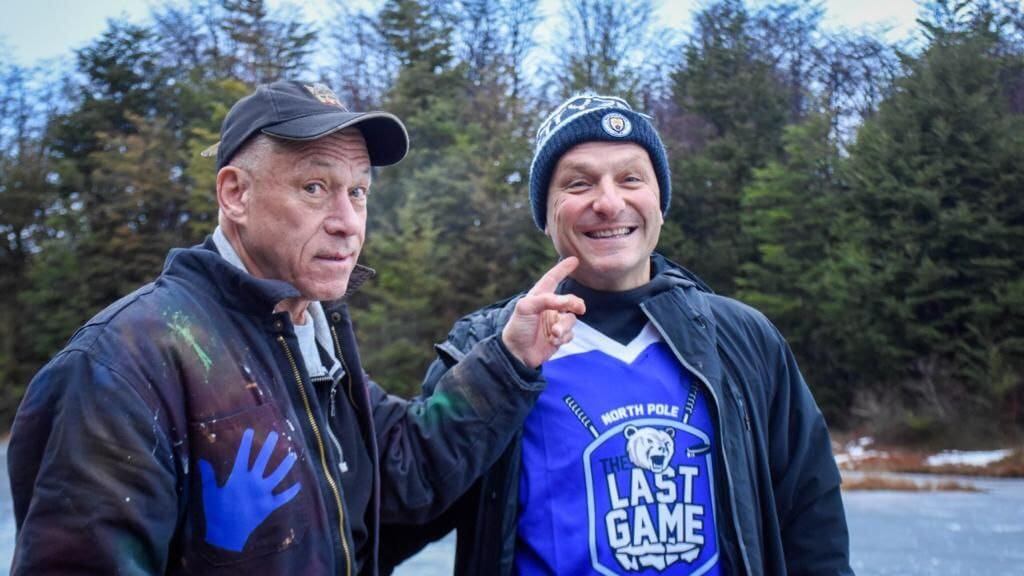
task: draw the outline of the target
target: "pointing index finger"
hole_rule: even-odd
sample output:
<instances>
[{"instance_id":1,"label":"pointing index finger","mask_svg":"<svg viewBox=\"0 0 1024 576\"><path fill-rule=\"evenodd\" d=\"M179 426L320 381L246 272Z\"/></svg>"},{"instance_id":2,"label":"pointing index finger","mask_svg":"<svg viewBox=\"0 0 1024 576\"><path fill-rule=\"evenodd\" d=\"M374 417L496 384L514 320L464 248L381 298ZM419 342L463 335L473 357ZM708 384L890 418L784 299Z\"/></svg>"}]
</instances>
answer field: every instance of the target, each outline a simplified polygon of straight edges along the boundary
<instances>
[{"instance_id":1,"label":"pointing index finger","mask_svg":"<svg viewBox=\"0 0 1024 576\"><path fill-rule=\"evenodd\" d=\"M567 277L575 270L578 265L578 258L571 256L560 261L541 277L528 293L530 295L545 293L553 293L559 283Z\"/></svg>"}]
</instances>

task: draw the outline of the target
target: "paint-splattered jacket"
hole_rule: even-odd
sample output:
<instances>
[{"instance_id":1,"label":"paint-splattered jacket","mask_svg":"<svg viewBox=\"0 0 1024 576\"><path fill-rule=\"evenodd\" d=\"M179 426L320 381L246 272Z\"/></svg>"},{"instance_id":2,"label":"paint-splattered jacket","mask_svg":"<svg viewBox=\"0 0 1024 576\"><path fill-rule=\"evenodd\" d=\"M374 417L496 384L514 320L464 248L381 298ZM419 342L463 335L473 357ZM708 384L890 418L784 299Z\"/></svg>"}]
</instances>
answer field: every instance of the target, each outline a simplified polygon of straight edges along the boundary
<instances>
[{"instance_id":1,"label":"paint-splattered jacket","mask_svg":"<svg viewBox=\"0 0 1024 576\"><path fill-rule=\"evenodd\" d=\"M840 482L825 423L783 337L762 314L734 300L712 294L693 274L655 253L652 259L655 271L671 276L675 286L644 301L641 308L676 355L706 387L719 434L716 470L723 470L716 483L723 573L733 575L850 576L847 526L839 488ZM514 573L521 447L518 437L490 470L448 512L428 526L409 527L385 525L382 563L389 569L427 542L457 527L456 574L507 576ZM471 313L456 323L445 342L437 346L439 358L431 366L424 384L424 395L435 393L443 376L474 344L499 332L510 317L516 298Z\"/></svg>"},{"instance_id":2,"label":"paint-splattered jacket","mask_svg":"<svg viewBox=\"0 0 1024 576\"><path fill-rule=\"evenodd\" d=\"M430 402L411 403L389 396L363 373L345 303L323 303L335 340L333 353L347 368L339 381L310 382L297 352L298 345L288 314L271 312L280 300L299 295L289 283L255 279L222 260L208 241L203 247L172 251L160 278L115 303L89 321L32 381L15 419L8 455L18 537L12 574L267 574L341 575L377 573L378 524L383 521L424 522L445 508L500 454L534 402L544 384L515 362L496 338L485 339L441 381ZM365 481L349 487L337 479L345 466L340 446L355 436L365 449ZM354 541L349 521L357 513L364 521L362 542ZM362 280L355 272L350 290Z\"/></svg>"}]
</instances>

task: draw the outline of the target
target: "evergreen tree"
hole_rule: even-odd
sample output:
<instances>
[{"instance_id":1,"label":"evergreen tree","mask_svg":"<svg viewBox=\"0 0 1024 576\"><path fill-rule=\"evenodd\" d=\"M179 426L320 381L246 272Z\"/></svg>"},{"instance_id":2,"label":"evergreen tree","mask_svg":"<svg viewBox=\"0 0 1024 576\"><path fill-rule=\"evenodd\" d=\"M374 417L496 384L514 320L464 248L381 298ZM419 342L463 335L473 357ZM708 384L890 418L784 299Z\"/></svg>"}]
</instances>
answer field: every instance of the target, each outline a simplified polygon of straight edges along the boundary
<instances>
[{"instance_id":1,"label":"evergreen tree","mask_svg":"<svg viewBox=\"0 0 1024 576\"><path fill-rule=\"evenodd\" d=\"M100 174L106 151L115 154L125 153L124 141L137 135L139 126L155 121L174 106L164 90L167 70L160 65L151 33L144 27L112 21L108 30L95 42L79 52L78 68L85 81L79 86L75 108L53 119L50 130L52 146L60 167L59 189L68 209L67 220L78 241L72 246L77 257L91 264L88 270L98 272L90 278L68 278L66 283L87 289L75 303L84 316L124 294L124 287L139 278L125 278L115 273L132 254L107 252L105 257L85 247L90 244L100 248L126 226L124 207L130 207L133 200L125 196L132 191L131 184L113 185ZM149 276L160 269L158 265ZM39 287L46 292L50 287ZM166 167L161 174L168 174Z\"/></svg>"},{"instance_id":2,"label":"evergreen tree","mask_svg":"<svg viewBox=\"0 0 1024 576\"><path fill-rule=\"evenodd\" d=\"M316 37L315 31L298 17L294 7L286 6L278 18L270 14L266 3L262 0L220 0L224 16L219 21L221 31L226 38L228 47L227 58L234 77L254 85L272 82L306 68L307 60L313 49L311 44Z\"/></svg>"},{"instance_id":3,"label":"evergreen tree","mask_svg":"<svg viewBox=\"0 0 1024 576\"><path fill-rule=\"evenodd\" d=\"M822 275L827 261L832 255L839 230L834 229L843 190L840 174L841 158L837 143L831 136L832 119L817 113L800 124L788 126L784 138L785 157L755 171L754 179L742 192L742 225L756 251L751 260L743 264L738 282L738 297L766 314L782 331L798 354L801 366L823 410L837 421L850 401L849 390L837 373L842 367L835 365L831 327L822 324L822 306L832 294L823 290Z\"/></svg>"},{"instance_id":4,"label":"evergreen tree","mask_svg":"<svg viewBox=\"0 0 1024 576\"><path fill-rule=\"evenodd\" d=\"M465 165L451 151L460 137L460 96L466 92L465 70L453 58L451 18L443 18L446 8L442 3L423 0L397 0L386 3L373 19L388 56L400 65L383 107L402 118L409 132L412 145L409 155L398 165L384 170L374 182L370 196L368 230L362 261L378 270L378 278L359 293L353 304L353 316L359 328L365 366L395 392L412 393L432 354L425 342L435 341L443 335L449 316L438 309L447 306L450 294L435 289L446 286L442 262L451 222L459 219L468 191ZM396 339L395 328L403 335ZM418 297L410 298L413 289Z\"/></svg>"},{"instance_id":5,"label":"evergreen tree","mask_svg":"<svg viewBox=\"0 0 1024 576\"><path fill-rule=\"evenodd\" d=\"M183 83L223 81L232 78L253 86L281 79L306 77L317 37L314 27L302 19L295 5L283 3L273 12L263 0L191 0L184 4L166 3L153 8L151 30L159 44L162 63L176 73L176 78Z\"/></svg>"},{"instance_id":6,"label":"evergreen tree","mask_svg":"<svg viewBox=\"0 0 1024 576\"><path fill-rule=\"evenodd\" d=\"M114 21L100 38L79 52L77 77L70 82L64 101L67 106L51 115L40 147L44 167L33 186L41 198L51 198L45 209L34 214L34 224L42 231L26 266L24 282L16 298L23 322L34 327L21 341L20 361L34 371L64 342L77 326L103 307L158 274L169 248L193 244L209 232L215 208L212 203L212 175L201 194L208 200L200 207L189 201L199 196L189 166L199 158L193 154L217 139L208 107L236 99L249 89L217 92L200 82L190 83L188 73L165 64L163 51L148 28ZM197 133L202 126L211 132ZM201 146L195 138L205 138Z\"/></svg>"},{"instance_id":7,"label":"evergreen tree","mask_svg":"<svg viewBox=\"0 0 1024 576\"><path fill-rule=\"evenodd\" d=\"M336 86L339 97L353 110L368 110L380 107L386 93L392 88L399 65L397 58L378 28L376 15L367 10L354 10L342 0L336 0L334 19L341 24L331 28L329 34L332 59L330 66L320 71L325 83Z\"/></svg>"},{"instance_id":8,"label":"evergreen tree","mask_svg":"<svg viewBox=\"0 0 1024 576\"><path fill-rule=\"evenodd\" d=\"M399 67L383 108L397 113L407 124L412 142L410 154L400 165L384 170L372 189L370 234L364 252L367 262L379 270L378 280L364 290L354 307L368 366L390 382L391 389L417 382L434 353L421 343L441 340L455 319L480 306L524 288L553 258L543 236L532 229L525 188L530 156L525 101L513 96L520 88L523 43L533 22L506 0L480 0L454 13L441 3L402 1L387 3L376 17L376 28ZM396 339L391 329L398 327L406 338ZM416 298L407 299L412 285L416 285ZM396 357L406 358L396 366Z\"/></svg>"},{"instance_id":9,"label":"evergreen tree","mask_svg":"<svg viewBox=\"0 0 1024 576\"><path fill-rule=\"evenodd\" d=\"M533 282L536 275L548 268L554 256L547 239L534 228L528 206L527 178L532 152L530 141L539 114L523 92L523 60L537 20L529 11L537 2L517 2L509 0L476 0L468 4L461 24L463 52L471 88L467 96L469 103L464 109L467 143L460 154L470 166L468 210L458 229L459 238L451 246L449 264L465 297L454 304L453 313L460 315L483 304L508 296Z\"/></svg>"},{"instance_id":10,"label":"evergreen tree","mask_svg":"<svg viewBox=\"0 0 1024 576\"><path fill-rule=\"evenodd\" d=\"M82 79L71 95L77 106L54 120L48 136L56 156L73 164L79 175L87 180L92 168L88 161L88 156L99 148L99 132L127 134L134 130L134 125L128 116L151 118L168 112L172 107L165 97L169 70L159 63L159 51L151 31L144 27L112 19L107 30L95 41L79 51L77 55L77 69Z\"/></svg>"},{"instance_id":11,"label":"evergreen tree","mask_svg":"<svg viewBox=\"0 0 1024 576\"><path fill-rule=\"evenodd\" d=\"M92 313L157 274L168 248L197 242L215 226L214 162L197 154L215 141L228 107L259 83L284 77L310 78L313 50L333 50L332 63L317 71L354 110L387 109L404 119L413 143L404 162L374 174L364 260L380 272L352 301L367 368L395 393L412 394L433 350L457 316L526 288L555 259L549 240L531 224L526 190L535 125L555 101L583 88L618 94L655 117L672 161L674 195L659 250L699 272L718 292L734 293L767 313L787 336L832 423L852 423L850 405L888 431L938 434L965 418L976 434L1023 428L1024 376L1024 204L1024 11L1016 0L941 0L923 5L924 47L904 54L871 33L824 33L820 5L796 2L747 5L741 0L713 0L696 14L692 33L681 47L654 20L652 3L566 0L553 42L536 50L551 55L538 74L523 70L533 59L539 0L390 0L371 10L353 10L340 0L328 34L317 36L292 5L270 10L265 0L170 0L155 7L151 24L115 22L77 53L74 72L52 77L0 63L0 289L10 295L0 308L0 419L8 418L30 376Z\"/></svg>"},{"instance_id":12,"label":"evergreen tree","mask_svg":"<svg viewBox=\"0 0 1024 576\"><path fill-rule=\"evenodd\" d=\"M672 140L673 131L669 131L673 176L673 200L667 221L663 249L689 265L718 291L732 294L741 264L751 256L752 248L738 232L741 228L741 191L751 179L755 169L780 156L782 133L788 119L789 99L775 67L756 44L751 16L741 0L723 0L712 5L697 15L696 29L684 52L684 62L674 76L674 98L680 109L694 117L686 138L699 141L696 147Z\"/></svg>"},{"instance_id":13,"label":"evergreen tree","mask_svg":"<svg viewBox=\"0 0 1024 576\"><path fill-rule=\"evenodd\" d=\"M187 152L181 160L185 165L187 204L184 210L184 237L196 242L212 231L217 224L216 171L215 157L204 157L200 154L219 139L219 130L225 116L234 103L251 92L253 88L238 80L229 79L217 81L203 81L187 84L179 100L183 103L180 109L191 109L186 125L179 135Z\"/></svg>"},{"instance_id":14,"label":"evergreen tree","mask_svg":"<svg viewBox=\"0 0 1024 576\"><path fill-rule=\"evenodd\" d=\"M904 56L908 75L897 83L896 92L863 127L851 152L852 214L858 225L851 227L858 248L869 258L872 288L885 297L886 306L872 324L896 348L876 370L898 385L916 414L912 422L919 431L934 432L940 426L957 423L966 414L999 414L1020 426L1023 315L1018 307L1024 258L1020 249L1024 240L1024 145L1022 116L1013 113L1005 79L1021 67L1024 50L1007 51L1007 22L985 2L933 2L928 17L922 20L929 44L919 57ZM1001 420L974 419L993 434Z\"/></svg>"},{"instance_id":15,"label":"evergreen tree","mask_svg":"<svg viewBox=\"0 0 1024 576\"><path fill-rule=\"evenodd\" d=\"M25 289L30 265L42 242L51 232L45 226L45 218L56 199L56 191L51 179L53 164L48 156L43 135L45 124L52 111L40 104L60 101L50 88L32 88L38 77L32 70L0 64L0 290L5 296L0 302L0 425L6 424L12 416L28 378L37 366L31 360L26 338L36 329L26 319L25 311L18 301L17 294Z\"/></svg>"}]
</instances>

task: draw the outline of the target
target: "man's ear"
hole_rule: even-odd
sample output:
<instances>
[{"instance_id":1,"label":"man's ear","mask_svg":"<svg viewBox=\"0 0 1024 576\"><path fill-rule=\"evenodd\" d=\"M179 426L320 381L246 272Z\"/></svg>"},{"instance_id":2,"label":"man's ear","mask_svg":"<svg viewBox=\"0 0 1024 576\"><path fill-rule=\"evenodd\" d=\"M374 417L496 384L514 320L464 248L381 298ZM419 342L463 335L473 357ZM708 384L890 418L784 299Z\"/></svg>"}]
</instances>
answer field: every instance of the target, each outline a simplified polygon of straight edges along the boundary
<instances>
[{"instance_id":1,"label":"man's ear","mask_svg":"<svg viewBox=\"0 0 1024 576\"><path fill-rule=\"evenodd\" d=\"M247 206L251 196L252 180L248 172L238 167L229 165L219 169L216 180L217 201L222 214L235 223L243 223L247 213Z\"/></svg>"}]
</instances>

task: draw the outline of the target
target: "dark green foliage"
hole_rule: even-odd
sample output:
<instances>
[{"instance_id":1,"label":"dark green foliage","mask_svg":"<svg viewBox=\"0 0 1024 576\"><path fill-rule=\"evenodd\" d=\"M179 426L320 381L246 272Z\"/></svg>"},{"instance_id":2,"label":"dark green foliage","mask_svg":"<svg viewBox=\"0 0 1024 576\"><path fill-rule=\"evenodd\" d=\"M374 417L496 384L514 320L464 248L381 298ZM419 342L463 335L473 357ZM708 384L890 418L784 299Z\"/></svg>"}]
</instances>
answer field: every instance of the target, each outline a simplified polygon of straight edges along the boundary
<instances>
[{"instance_id":1,"label":"dark green foliage","mask_svg":"<svg viewBox=\"0 0 1024 576\"><path fill-rule=\"evenodd\" d=\"M78 65L85 79L79 90L77 107L51 121L53 152L58 165L59 215L64 236L44 246L45 253L69 249L75 262L88 265L62 266L55 270L31 271L35 282L24 298L33 312L28 318L41 321L50 305L71 306L76 312L62 332L65 338L81 320L159 272L167 249L185 242L180 233L184 219L185 182L182 177L184 162L176 136L165 118L177 107L164 88L171 72L161 64L150 32L140 27L114 22L98 41L79 52ZM43 352L55 334L35 332L30 338L36 351ZM72 303L53 287L78 286Z\"/></svg>"},{"instance_id":2,"label":"dark green foliage","mask_svg":"<svg viewBox=\"0 0 1024 576\"><path fill-rule=\"evenodd\" d=\"M359 298L355 310L365 362L375 377L390 390L408 395L418 392L419 378L434 354L429 344L441 340L454 320L473 309L525 288L553 257L549 249L523 249L545 243L542 236L533 230L525 197L525 180L529 167L529 150L522 103L513 96L522 73L519 69L521 36L531 24L510 2L476 2L461 17L462 26L475 32L455 40L451 23L461 22L455 13L443 13L444 3L401 1L385 4L376 26L400 66L392 89L386 94L387 108L402 116L414 147L400 165L384 170L373 186L369 236L363 260L378 270L379 280ZM456 52L463 52L471 57L457 60Z\"/></svg>"},{"instance_id":3,"label":"dark green foliage","mask_svg":"<svg viewBox=\"0 0 1024 576\"><path fill-rule=\"evenodd\" d=\"M367 240L361 260L379 272L351 301L365 366L390 392L415 395L423 371L455 318L525 289L555 261L550 241L532 225L526 196L533 132L542 115L565 95L586 89L618 94L654 116L671 155L674 200L661 237L661 251L699 273L716 291L741 298L766 313L787 336L830 423L916 438L936 438L955 428L982 440L1024 431L1024 85L1024 12L1015 0L940 1L925 5L921 25L924 41L915 52L901 52L868 33L822 31L823 7L803 2L746 4L740 0L706 2L681 41L659 25L651 2L566 1L550 45L533 46L541 14L537 0L392 0L366 11L343 8L321 22L322 35L291 6L271 11L262 0L196 0L158 5L145 25L116 21L77 54L75 69L58 78L0 63L0 346L0 421L8 421L30 377L91 314L158 274L168 248L198 243L216 224L214 161L198 153L214 142L229 106L257 83L282 77L318 78L331 84L354 110L385 109L400 115L409 129L413 149L401 164L374 173Z\"/></svg>"},{"instance_id":4,"label":"dark green foliage","mask_svg":"<svg viewBox=\"0 0 1024 576\"><path fill-rule=\"evenodd\" d=\"M1014 306L1024 268L1024 195L1024 119L1012 109L1012 97L1024 58L1019 34L1012 36L1000 13L983 4L937 2L922 24L930 44L919 57L904 56L907 75L897 83L895 92L860 130L850 161L851 196L849 216L857 222L848 238L871 262L858 272L870 275L873 290L885 298L884 314L874 322L893 351L881 357L873 374L879 384L895 385L907 393L909 406L932 428L960 423L963 413L1003 413L1008 420L1003 424L1019 423L1022 396L1020 335L1024 333L1024 312ZM1002 423L992 420L976 424L993 433Z\"/></svg>"},{"instance_id":5,"label":"dark green foliage","mask_svg":"<svg viewBox=\"0 0 1024 576\"><path fill-rule=\"evenodd\" d=\"M738 283L738 297L766 314L783 329L791 344L800 354L800 361L820 403L827 409L838 409L848 405L850 389L833 379L839 366L834 364L833 337L820 321L825 315L823 308L837 287L825 290L822 284L824 270L834 254L837 231L832 228L840 212L843 190L839 174L841 159L836 142L830 136L832 122L829 116L817 114L802 123L789 126L783 137L785 158L756 171L752 183L743 191L741 223L756 253L742 265Z\"/></svg>"},{"instance_id":6,"label":"dark green foliage","mask_svg":"<svg viewBox=\"0 0 1024 576\"><path fill-rule=\"evenodd\" d=\"M757 46L751 15L741 2L727 1L715 4L698 15L695 32L685 50L683 63L674 76L674 100L683 111L691 115L693 129L677 136L691 140L698 131L702 141L691 147L684 141L672 147L680 152L672 154L673 194L670 222L681 230L681 245L665 246L668 251L677 253L719 291L732 294L741 263L749 258L752 248L738 232L740 228L740 200L743 187L749 183L754 170L780 155L782 131L787 120L786 91L766 53Z\"/></svg>"},{"instance_id":7,"label":"dark green foliage","mask_svg":"<svg viewBox=\"0 0 1024 576\"><path fill-rule=\"evenodd\" d=\"M47 111L31 91L31 72L17 67L7 67L0 61L0 151L0 235L0 305L0 422L8 421L35 367L23 360L32 354L27 338L34 332L24 321L24 313L15 296L24 288L30 265L40 245L50 234L44 223L56 197L55 187L49 178L54 165L43 143L44 122L39 117L45 117ZM53 90L41 90L39 96L56 98Z\"/></svg>"},{"instance_id":8,"label":"dark green foliage","mask_svg":"<svg viewBox=\"0 0 1024 576\"><path fill-rule=\"evenodd\" d=\"M11 111L30 111L30 122L14 122L0 132L20 135L3 150L0 186L5 237L10 241L10 266L5 266L2 280L5 297L0 365L5 386L0 418L7 420L31 374L55 352L81 323L105 306L159 274L169 248L194 244L211 231L217 209L212 194L212 161L198 157L197 152L216 141L219 124L229 105L252 88L236 80L206 80L201 70L182 67L183 63L218 66L220 55L204 52L193 54L198 60L187 59L187 45L168 50L172 44L158 31L205 39L188 9L166 9L182 18L167 18L150 27L113 21L99 38L78 52L76 76L69 76L62 84L32 91L18 83L10 84ZM279 52L266 56L290 65L302 59ZM34 99L61 104L49 109L25 108ZM267 18L262 24L272 31L287 28ZM293 45L308 44L311 36L295 36Z\"/></svg>"}]
</instances>

